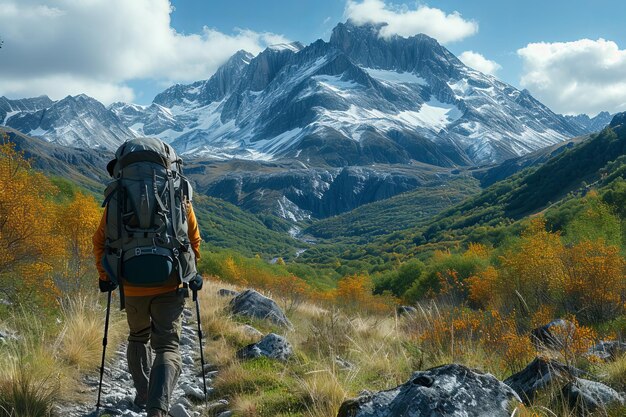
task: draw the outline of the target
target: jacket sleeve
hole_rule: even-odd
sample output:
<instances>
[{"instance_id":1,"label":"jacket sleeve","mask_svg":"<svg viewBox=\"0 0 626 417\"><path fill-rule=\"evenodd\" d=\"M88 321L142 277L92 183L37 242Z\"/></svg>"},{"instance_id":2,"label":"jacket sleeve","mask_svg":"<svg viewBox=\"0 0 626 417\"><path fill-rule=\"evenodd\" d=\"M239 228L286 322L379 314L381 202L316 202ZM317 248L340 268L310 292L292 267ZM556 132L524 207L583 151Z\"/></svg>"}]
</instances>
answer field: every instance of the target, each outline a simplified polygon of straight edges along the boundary
<instances>
[{"instance_id":1,"label":"jacket sleeve","mask_svg":"<svg viewBox=\"0 0 626 417\"><path fill-rule=\"evenodd\" d=\"M198 261L200 258L200 246L201 238L196 217L193 208L192 204L190 202L187 204L188 224L188 234L190 241L191 246Z\"/></svg>"},{"instance_id":2,"label":"jacket sleeve","mask_svg":"<svg viewBox=\"0 0 626 417\"><path fill-rule=\"evenodd\" d=\"M102 264L102 259L104 254L105 248L105 235L106 213L106 208L102 216L100 223L96 231L93 236L92 240L93 246L93 252L95 260L95 264L97 269L100 280L108 281L109 279Z\"/></svg>"}]
</instances>

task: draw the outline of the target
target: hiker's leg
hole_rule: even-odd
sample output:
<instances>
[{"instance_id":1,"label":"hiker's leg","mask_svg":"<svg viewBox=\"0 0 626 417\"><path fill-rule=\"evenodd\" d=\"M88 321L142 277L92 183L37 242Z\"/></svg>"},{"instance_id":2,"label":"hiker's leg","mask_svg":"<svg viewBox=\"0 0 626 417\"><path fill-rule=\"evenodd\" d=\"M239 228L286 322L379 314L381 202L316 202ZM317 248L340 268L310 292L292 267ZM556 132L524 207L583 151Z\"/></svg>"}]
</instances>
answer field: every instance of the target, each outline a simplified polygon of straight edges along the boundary
<instances>
[{"instance_id":1,"label":"hiker's leg","mask_svg":"<svg viewBox=\"0 0 626 417\"><path fill-rule=\"evenodd\" d=\"M152 300L150 307L150 313L152 320L151 345L156 355L150 375L149 391L147 409L157 408L168 412L172 392L176 384L181 368L181 360L179 348L182 314L184 306L184 299L182 295L175 292L155 296Z\"/></svg>"},{"instance_id":2,"label":"hiker's leg","mask_svg":"<svg viewBox=\"0 0 626 417\"><path fill-rule=\"evenodd\" d=\"M126 297L126 305L127 319L130 331L128 339L127 356L129 371L132 377L136 393L135 403L139 406L145 406L148 395L148 388L151 360L151 352L148 342L150 337L151 327L150 313L149 309L151 297Z\"/></svg>"}]
</instances>

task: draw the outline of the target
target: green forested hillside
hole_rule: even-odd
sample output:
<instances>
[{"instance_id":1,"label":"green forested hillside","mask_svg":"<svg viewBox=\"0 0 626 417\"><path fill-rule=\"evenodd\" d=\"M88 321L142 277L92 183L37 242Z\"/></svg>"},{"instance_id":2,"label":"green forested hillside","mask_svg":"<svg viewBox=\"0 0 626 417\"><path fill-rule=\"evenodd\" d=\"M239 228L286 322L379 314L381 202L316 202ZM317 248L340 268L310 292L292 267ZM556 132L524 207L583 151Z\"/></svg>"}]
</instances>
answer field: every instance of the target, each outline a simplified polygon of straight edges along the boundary
<instances>
[{"instance_id":1,"label":"green forested hillside","mask_svg":"<svg viewBox=\"0 0 626 417\"><path fill-rule=\"evenodd\" d=\"M298 261L335 268L342 273L362 271L373 272L390 268L394 263L416 256L423 258L437 249L453 248L472 242L479 242L491 245L498 245L520 230L520 221L528 216L544 211L550 228L563 228L584 208L582 197L591 189L598 193L601 199L621 214L626 203L625 157L626 151L626 130L620 125L614 125L585 141L555 156L542 165L525 169L507 179L497 182L479 194L440 213L426 222L418 221L396 230L380 235L370 234L371 240L358 246L356 240L334 242L324 241L307 251ZM339 220L331 219L308 228L320 236L334 236L339 228ZM386 213L386 218L381 216L378 222L382 229L392 216ZM374 216L365 224L376 224L378 219ZM395 198L402 202L408 195L404 195ZM375 213L366 206L359 210ZM357 225L364 220L354 220Z\"/></svg>"},{"instance_id":2,"label":"green forested hillside","mask_svg":"<svg viewBox=\"0 0 626 417\"><path fill-rule=\"evenodd\" d=\"M222 200L197 194L194 198L194 207L198 220L202 237L208 249L228 249L235 250L243 255L252 257L258 254L263 258L270 259L277 257L282 257L286 259L294 258L298 249L308 247L305 243L293 239L288 233L291 227L289 223L277 217L269 215L256 215L246 212L235 206Z\"/></svg>"},{"instance_id":3,"label":"green forested hillside","mask_svg":"<svg viewBox=\"0 0 626 417\"><path fill-rule=\"evenodd\" d=\"M444 209L458 203L480 191L477 180L470 176L464 175L452 179L449 183L430 187L422 187L415 191L408 192L380 201L362 206L347 213L318 221L303 231L306 234L310 234L316 237L325 239L342 240L346 238L354 238L354 243L366 243L376 236L382 235L425 223Z\"/></svg>"}]
</instances>

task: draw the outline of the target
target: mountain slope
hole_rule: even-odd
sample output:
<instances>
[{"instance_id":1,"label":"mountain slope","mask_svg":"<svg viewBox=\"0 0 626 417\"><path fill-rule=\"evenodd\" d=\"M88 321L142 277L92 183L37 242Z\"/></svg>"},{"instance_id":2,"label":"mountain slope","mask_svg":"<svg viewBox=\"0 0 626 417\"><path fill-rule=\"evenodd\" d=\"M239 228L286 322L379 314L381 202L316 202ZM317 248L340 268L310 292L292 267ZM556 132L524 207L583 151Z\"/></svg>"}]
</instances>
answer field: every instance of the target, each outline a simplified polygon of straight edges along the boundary
<instances>
[{"instance_id":1,"label":"mountain slope","mask_svg":"<svg viewBox=\"0 0 626 417\"><path fill-rule=\"evenodd\" d=\"M114 150L124 141L135 137L132 131L126 127L116 115L108 110L98 101L82 94L77 96L68 96L61 100L51 103L43 99L45 107L37 106L13 115L5 121L5 125L33 137L39 137L51 142L65 146L76 148L92 148L105 149L110 151Z\"/></svg>"},{"instance_id":2,"label":"mountain slope","mask_svg":"<svg viewBox=\"0 0 626 417\"><path fill-rule=\"evenodd\" d=\"M479 190L477 181L467 175L460 175L444 184L420 187L418 190L406 192L387 199L360 206L346 213L317 221L302 231L303 235L310 235L327 240L339 241L349 239L351 243L366 244L376 236L388 234L403 230L408 227L413 227L426 223L438 213L476 194Z\"/></svg>"},{"instance_id":3,"label":"mountain slope","mask_svg":"<svg viewBox=\"0 0 626 417\"><path fill-rule=\"evenodd\" d=\"M416 188L442 186L456 175L449 169L426 165L380 165L365 167L321 168L307 168L298 163L288 162L283 163L242 161L192 161L185 172L195 181L199 192L223 199L253 213L268 212L293 221L297 221L311 218L323 218L349 211L361 205L385 199Z\"/></svg>"},{"instance_id":4,"label":"mountain slope","mask_svg":"<svg viewBox=\"0 0 626 417\"><path fill-rule=\"evenodd\" d=\"M11 128L0 127L0 138L3 134L8 137L9 141L15 144L17 149L24 152L26 158L30 160L32 167L45 173L50 176L54 176L69 180L99 195L102 191L104 183L108 180L108 175L104 168L113 155L105 152L99 152L89 149L81 149L71 148L47 142L42 139L28 136Z\"/></svg>"},{"instance_id":5,"label":"mountain slope","mask_svg":"<svg viewBox=\"0 0 626 417\"><path fill-rule=\"evenodd\" d=\"M426 222L412 224L404 229L377 236L364 245L354 245L347 241L341 241L337 244L322 239L316 246L302 255L300 262L329 266L337 262L338 253L342 262L355 268L368 268L393 259L393 253L411 257L437 249L445 249L469 242L498 243L508 235L512 227L518 227L517 221L550 208L551 213L570 202L574 204L593 187L606 197L608 202L623 215L623 210L626 186L626 112L615 116L609 126L601 132L551 158L546 162L537 166L527 168L507 179L497 182L482 192L440 213ZM330 219L308 229L316 237L332 236L333 224Z\"/></svg>"},{"instance_id":6,"label":"mountain slope","mask_svg":"<svg viewBox=\"0 0 626 417\"><path fill-rule=\"evenodd\" d=\"M298 43L271 47L254 57L242 51L236 54L208 80L172 87L156 97L154 103L168 109L177 126L165 124L153 133L171 142L182 153L205 157L259 159L295 158L307 164L337 166L379 163L407 163L412 160L443 166L468 165L499 161L524 154L586 132L584 124L555 114L536 100L526 91L520 91L492 77L468 68L449 51L427 36L381 38L378 34L380 27L371 25L357 26L349 22L336 26L328 43L321 40L305 47ZM154 109L146 108L145 119L153 117Z\"/></svg>"},{"instance_id":7,"label":"mountain slope","mask_svg":"<svg viewBox=\"0 0 626 417\"><path fill-rule=\"evenodd\" d=\"M54 103L46 96L42 96L34 98L29 98L14 100L9 99L3 96L4 97L0 97L0 115L1 125L5 125L9 118L19 113L28 112L33 112L50 107Z\"/></svg>"}]
</instances>

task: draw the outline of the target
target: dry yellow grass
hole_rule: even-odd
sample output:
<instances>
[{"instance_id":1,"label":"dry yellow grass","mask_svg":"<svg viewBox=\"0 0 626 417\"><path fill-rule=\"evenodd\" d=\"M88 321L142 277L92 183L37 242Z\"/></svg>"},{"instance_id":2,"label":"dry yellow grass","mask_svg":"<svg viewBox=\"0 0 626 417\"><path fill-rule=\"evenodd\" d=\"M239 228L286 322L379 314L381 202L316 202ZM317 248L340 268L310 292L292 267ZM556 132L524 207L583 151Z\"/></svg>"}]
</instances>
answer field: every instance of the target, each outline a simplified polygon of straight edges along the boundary
<instances>
[{"instance_id":1,"label":"dry yellow grass","mask_svg":"<svg viewBox=\"0 0 626 417\"><path fill-rule=\"evenodd\" d=\"M88 296L77 296L62 302L58 327L46 326L34 313L20 312L14 314L9 318L10 326L18 329L19 339L10 342L3 348L0 357L0 388L0 397L8 395L17 388L22 394L11 394L14 409L22 406L18 402L30 401L37 403L37 398L51 397L49 401L73 401L84 400L80 387L80 373L97 371L100 361L105 313L105 308L94 293ZM113 310L109 335L109 345L116 346L121 340L124 323L120 314Z\"/></svg>"},{"instance_id":2,"label":"dry yellow grass","mask_svg":"<svg viewBox=\"0 0 626 417\"><path fill-rule=\"evenodd\" d=\"M298 387L300 394L306 401L306 417L321 417L336 416L340 406L348 395L337 373L337 369L333 368L309 372L300 379Z\"/></svg>"},{"instance_id":3,"label":"dry yellow grass","mask_svg":"<svg viewBox=\"0 0 626 417\"><path fill-rule=\"evenodd\" d=\"M214 383L218 395L229 398L235 416L256 417L298 416L307 417L335 417L341 402L365 389L375 391L394 387L406 381L413 371L453 362L492 373L502 380L512 372L503 368L497 354L485 350L474 334L462 341L463 335L454 333L448 335L437 344L422 342L418 335L430 329L443 319L445 311L435 304L421 310L417 317L349 313L336 309L321 308L310 302L303 303L288 314L295 328L290 331L275 328L264 322L250 322L264 332L273 331L284 334L293 345L296 355L288 364L265 360L241 361L234 359L237 348L255 341L242 330L242 319L230 316L226 308L229 298L216 295L219 288L242 289L209 279L201 293L202 317L208 339L205 347L207 360L218 365L221 370ZM573 416L572 412L556 396L557 392L545 392L532 407L521 407L515 412L515 416ZM626 371L626 357L614 363L595 364L594 374L603 376L603 382L623 390ZM348 368L342 366L338 358L351 364Z\"/></svg>"}]
</instances>

